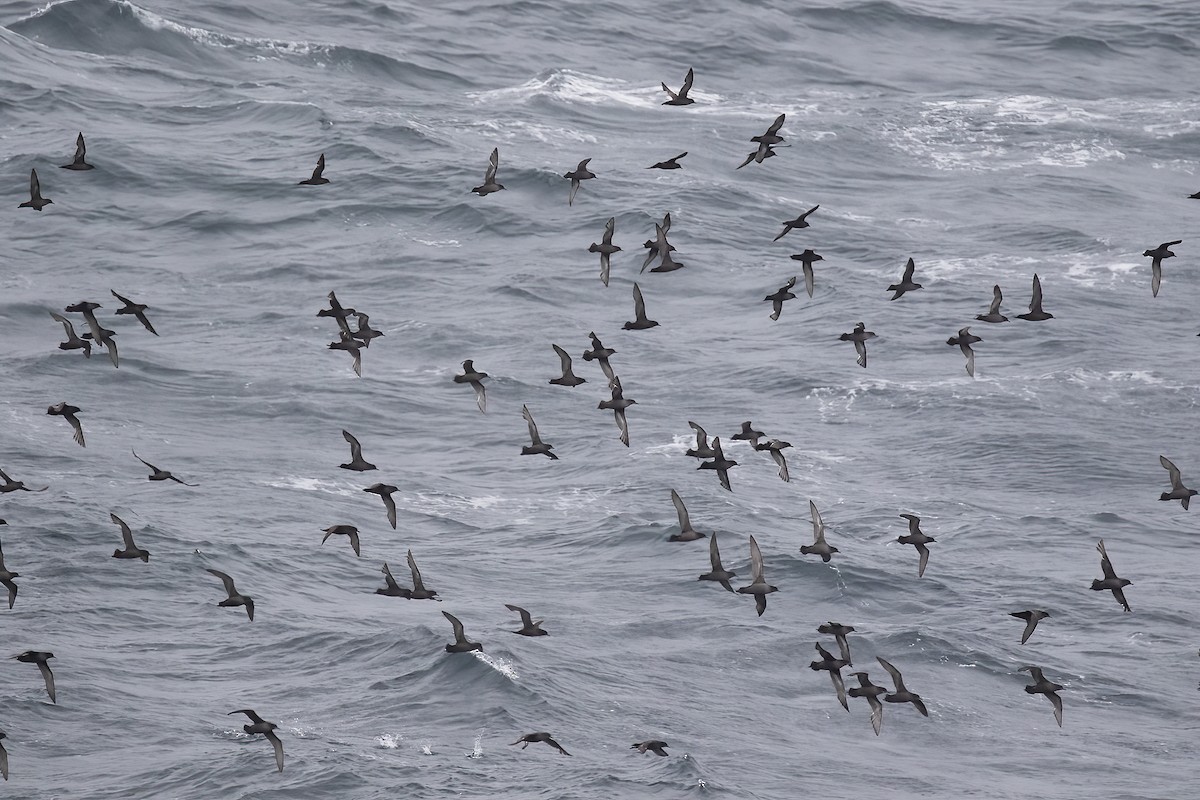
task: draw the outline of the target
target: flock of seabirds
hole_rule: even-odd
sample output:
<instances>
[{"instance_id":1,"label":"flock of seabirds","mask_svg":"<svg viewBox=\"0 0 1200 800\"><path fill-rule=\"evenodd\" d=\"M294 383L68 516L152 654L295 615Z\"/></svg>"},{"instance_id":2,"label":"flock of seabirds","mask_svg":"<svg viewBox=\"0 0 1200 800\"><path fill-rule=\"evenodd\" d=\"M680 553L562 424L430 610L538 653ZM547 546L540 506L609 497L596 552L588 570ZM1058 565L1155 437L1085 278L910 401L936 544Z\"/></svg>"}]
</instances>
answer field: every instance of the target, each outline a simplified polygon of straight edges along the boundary
<instances>
[{"instance_id":1,"label":"flock of seabirds","mask_svg":"<svg viewBox=\"0 0 1200 800\"><path fill-rule=\"evenodd\" d=\"M818 642L811 670L828 672L840 705L849 712L848 697L864 699L869 704L871 725L877 736L881 731L884 703L910 704L926 718L929 713L920 695L907 689L899 669L880 656L876 659L894 684L894 691L872 682L867 671L850 672L859 684L846 689L841 670L854 667L848 637L855 628L831 621L818 627L816 632L833 637L836 655ZM754 597L758 616L767 609L767 595L779 590L766 580L762 553L753 535L749 536L750 582L735 589L730 581L738 575L723 565L715 532L709 536L693 528L682 497L670 490L680 530L668 538L675 543L709 539L710 571L698 576L729 591ZM103 348L115 367L120 367L115 331L105 328L94 314L101 304L85 300L64 307L87 328L79 335L71 319L51 310L50 316L63 326L66 341L57 346L63 350L80 350L89 359L95 347ZM339 336L328 348L350 353L354 372L361 377L362 351L384 332L371 327L368 314L341 305L334 292L328 293L329 306L316 314L337 321ZM591 348L582 353L583 360L599 365L611 394L597 408L612 411L624 446L630 446L626 411L637 401L627 397L609 359L617 353L590 332ZM700 425L689 421L697 439L686 455L702 460L698 468L715 471L721 487L732 492L729 471L739 464L723 455L720 437L710 437ZM662 273L684 268L667 238L672 223L669 212L655 227L655 238L643 243L647 253L641 270ZM411 549L406 554L413 588L400 585L385 562L382 567L385 584L375 594L413 600L442 600L425 584ZM744 441L773 458L782 481L790 480L784 452L790 443L767 436L747 421L730 438ZM1090 589L1110 592L1126 612L1132 611L1122 590L1133 582L1118 576L1102 539L1097 543L1102 578L1093 580ZM1041 667L1029 665L1019 668L1032 676L1024 691L1047 697L1060 728L1063 720L1062 686L1045 677ZM755 146L737 169L775 157L786 115L780 113L763 134L750 137ZM909 530L896 541L915 546L918 578L925 574L934 538L922 532L918 515L902 513ZM227 712L247 715L246 734L262 734L272 744L278 772L284 769L283 744L272 724L250 708ZM810 499L814 543L800 547L800 552L829 562L839 549L828 543L821 513ZM609 285L611 255L623 249L613 243L615 218L608 219L600 243L592 243L588 252L600 254L600 281ZM254 599L238 590L230 574L207 568L222 584L227 597L216 605L244 608L250 622L254 620ZM453 381L473 388L479 412L486 412L485 374L468 358ZM1172 487L1159 500L1179 500L1185 510L1197 491L1184 486L1180 471L1166 456L1159 456ZM120 530L124 547L114 551L113 558L149 561L150 552L136 545L131 528L114 513L109 518ZM56 703L55 679L49 664L53 652L29 650L12 657L38 666L51 702ZM519 453L557 459L553 445L542 439L528 406L521 407L531 441ZM449 654L484 650L482 644L468 639L462 621L443 610L455 640L444 647ZM79 407L60 401L46 411L69 422L75 442L86 447ZM560 360L562 375L549 380L552 385L574 388L588 381L574 374L572 356L556 343L551 345ZM114 314L132 316L151 334L159 335L147 315L148 306L111 291L121 306ZM969 376L974 376L974 344L983 340L966 326L946 342L961 349ZM1162 261L1175 255L1170 248L1183 242L1174 240L1143 252L1151 261L1153 296L1160 290ZM482 184L470 190L481 197L506 189L498 180L499 148L492 150ZM660 324L648 316L641 288L633 283L634 319L625 323L623 330L644 330ZM854 343L859 366L867 367L867 341L876 336L861 322L838 338ZM1054 318L1044 310L1040 278L1034 273L1029 311L1015 317L1034 323ZM396 486L377 482L362 491L381 496L391 528L397 528ZM352 455L339 467L360 473L377 469L364 458L358 438L342 430ZM910 257L898 282L887 287L893 301L923 287L914 280L916 265ZM596 178L586 158L563 177L569 181L568 203L572 205L584 181ZM662 84L667 106L692 105L693 72L690 68L678 92ZM807 296L813 296L815 263L823 258L809 248L790 258L800 262ZM1049 613L1039 608L1009 612L1025 623L1019 642L1024 645ZM520 616L522 627L512 633L530 637L549 635L525 608L506 603L506 608ZM778 320L798 280L794 276L763 301L772 303L771 320ZM345 536L357 557L361 555L358 527L340 523L324 529L323 545L332 536ZM0 548L0 583L6 588L10 610L17 599L19 573L7 568ZM35 168L30 174L30 198L18 207L42 211L53 199L43 196ZM1009 320L999 309L1004 298L997 284L986 313L975 316L978 321L995 325ZM571 755L548 731L524 734L514 744L544 743L563 755ZM808 218L819 209L819 204L788 220L773 241L810 226ZM78 133L74 158L63 170L90 171L83 132ZM132 454L152 472L147 479L196 486ZM630 745L637 752L667 756L667 742L651 739ZM47 490L29 488L0 469L0 493ZM315 186L328 184L323 153L311 175L298 185ZM667 170L680 169L685 152L647 168ZM0 775L9 778L8 753L0 742Z\"/></svg>"}]
</instances>

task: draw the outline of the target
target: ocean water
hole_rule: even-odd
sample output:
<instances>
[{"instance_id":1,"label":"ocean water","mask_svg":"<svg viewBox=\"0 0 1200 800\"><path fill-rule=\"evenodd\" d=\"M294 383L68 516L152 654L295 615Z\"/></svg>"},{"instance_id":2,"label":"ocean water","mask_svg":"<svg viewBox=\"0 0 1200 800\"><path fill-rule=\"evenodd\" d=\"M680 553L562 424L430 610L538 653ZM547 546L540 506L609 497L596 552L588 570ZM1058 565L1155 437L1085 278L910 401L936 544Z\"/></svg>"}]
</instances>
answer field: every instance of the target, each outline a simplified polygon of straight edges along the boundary
<instances>
[{"instance_id":1,"label":"ocean water","mask_svg":"<svg viewBox=\"0 0 1200 800\"><path fill-rule=\"evenodd\" d=\"M1162 454L1199 485L1197 322L1200 192L1200 5L1188 2L572 2L150 2L0 0L0 323L5 335L0 468L44 492L0 496L0 541L21 593L0 615L7 651L52 650L59 703L50 704L34 666L4 660L0 715L12 771L0 794L16 798L787 798L1195 798L1199 791L1196 513L1156 498L1169 488ZM862 699L842 710L826 675L809 669L824 621L848 623L855 668L890 687L876 655L895 663L931 714L889 703L877 738ZM696 578L708 569L707 541L674 543L673 488L745 585L752 534L775 592L759 618L750 599ZM56 349L63 329L47 315L85 298L118 337L121 364ZM322 309L331 290L382 329L355 376ZM592 330L607 344L628 398L631 447L619 443L601 370L582 360ZM385 560L403 585L409 548L443 603L377 597ZM731 493L687 455L694 420L734 458ZM762 299L800 270L789 254L818 250L814 297L799 289L776 322ZM644 242L667 211L681 271L639 275ZM746 421L791 444L787 484L767 456L728 438ZM277 723L288 762L277 774L267 741L241 733L243 707ZM216 606L223 589L204 567L227 571L256 602L256 619ZM1094 591L1103 537L1134 613ZM1064 686L1061 730L1045 698L1024 693L1030 663ZM812 539L808 500L820 509L837 553L829 565L798 551ZM769 123L786 112L777 158L735 170ZM922 579L900 513L916 513L935 542ZM1180 238L1155 299L1142 250ZM467 358L488 375L486 415L453 376ZM445 610L459 617L484 653L448 654ZM524 457L526 404L560 459ZM111 512L128 522L150 563L109 558L121 540ZM157 338L115 310L111 289L148 305ZM839 335L861 320L875 333L865 370ZM947 338L967 324L979 337L974 380ZM594 243L616 217L611 285L602 286ZM87 449L45 407L62 400L80 407ZM695 68L694 106L664 108L660 80L675 88ZM552 635L520 638L506 602L527 607ZM559 367L551 342L569 350L583 386L548 386ZM1054 320L1021 322L1035 272ZM637 280L657 328L625 332ZM568 207L565 173L586 157L596 175ZM922 289L893 302L887 289L912 257ZM343 428L357 436L377 472L350 473ZM549 731L572 756L509 744L530 731ZM505 192L473 196L494 146ZM365 485L397 484L398 531ZM199 486L150 482L131 451ZM53 206L20 210L32 166ZM1026 646L1011 610L1050 611ZM339 536L321 545L323 527L358 525L362 558ZM784 221L819 203L809 227L772 242ZM83 130L93 172L63 171ZM1010 323L980 324L997 283ZM668 759L629 750L644 738L668 741ZM299 186L324 152L328 186ZM686 150L681 171L644 169Z\"/></svg>"}]
</instances>

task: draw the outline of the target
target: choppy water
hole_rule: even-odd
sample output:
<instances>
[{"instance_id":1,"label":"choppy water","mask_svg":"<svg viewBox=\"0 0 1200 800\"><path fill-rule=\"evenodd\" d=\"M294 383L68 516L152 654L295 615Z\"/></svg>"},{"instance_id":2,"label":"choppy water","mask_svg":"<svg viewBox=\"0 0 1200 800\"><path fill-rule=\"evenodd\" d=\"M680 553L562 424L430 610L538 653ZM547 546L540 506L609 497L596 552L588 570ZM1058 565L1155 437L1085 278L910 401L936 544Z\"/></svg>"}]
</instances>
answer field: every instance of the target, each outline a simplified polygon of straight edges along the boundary
<instances>
[{"instance_id":1,"label":"choppy water","mask_svg":"<svg viewBox=\"0 0 1200 800\"><path fill-rule=\"evenodd\" d=\"M6 661L0 709L12 770L3 795L23 798L794 797L1178 798L1197 796L1196 518L1156 496L1168 488L1161 453L1198 484L1196 323L1200 142L1200 7L1192 3L540 3L135 3L68 0L48 5L0 1L0 144L6 221L0 247L4 390L0 468L47 493L3 495L1 541L21 594L0 616L7 651L53 650L59 704L49 704L34 666ZM932 715L889 704L877 739L859 699L842 711L825 676L807 668L826 619L852 624L855 664L887 684L874 656L892 660ZM706 542L674 543L673 487L745 582L750 534L761 544L773 593L766 612L695 577L708 568ZM632 447L620 446L599 369L576 358L583 387L555 388L554 341L579 357L594 329L610 347L628 397ZM61 329L46 313L83 298L103 303L100 319L118 331L122 366L55 349ZM1009 317L1025 311L1033 272L1042 278L1050 322L977 323L977 378L945 339L986 309L993 282L1002 285ZM364 352L361 380L328 344L337 328L315 315L330 289L387 333ZM814 299L800 294L774 323L762 298L800 270L787 256L809 246L821 253ZM409 547L443 604L375 597L385 559L403 584ZM688 458L691 419L724 439L734 493ZM643 242L668 210L681 272L638 276ZM729 439L743 419L792 444L788 484L765 456ZM279 725L288 761L280 776L261 737L246 738L229 710L251 707ZM787 148L765 164L734 169L774 116L786 112ZM1089 589L1103 536L1135 613ZM1026 663L1064 685L1065 727L1057 729L1047 700L1024 693ZM225 569L257 603L256 621L215 605L222 588L203 568ZM820 507L838 554L829 566L798 552L811 539L808 500ZM612 215L621 247L606 290L588 248ZM900 513L918 513L936 544L921 580ZM562 460L520 457L526 403ZM489 374L487 415L451 377L467 357ZM461 618L487 655L447 655L445 609ZM114 311L110 288L149 305L159 338ZM1183 238L1153 299L1145 248ZM108 558L120 539L110 511L129 522L150 563ZM861 319L876 333L866 371L838 335ZM695 106L663 108L659 80L675 86L695 67ZM88 448L44 408L63 399L81 407ZM398 485L399 531L363 487L378 480ZM378 472L348 473L342 428L357 434ZM886 290L911 255L924 288L892 303ZM636 278L658 329L625 333ZM569 208L563 173L588 156L596 174ZM526 640L504 602L529 607L553 635ZM1052 612L1025 647L1010 611L1033 607ZM506 192L471 196L495 146ZM201 486L150 483L129 450ZM39 214L21 208L31 166L54 204ZM362 559L339 536L320 546L321 529L340 522L361 527ZM92 173L63 171L79 129L87 135ZM772 243L782 221L819 202L811 227ZM549 730L574 757L509 742ZM631 741L666 739L670 759L629 752ZM323 151L329 186L297 187ZM643 169L686 149L680 172Z\"/></svg>"}]
</instances>

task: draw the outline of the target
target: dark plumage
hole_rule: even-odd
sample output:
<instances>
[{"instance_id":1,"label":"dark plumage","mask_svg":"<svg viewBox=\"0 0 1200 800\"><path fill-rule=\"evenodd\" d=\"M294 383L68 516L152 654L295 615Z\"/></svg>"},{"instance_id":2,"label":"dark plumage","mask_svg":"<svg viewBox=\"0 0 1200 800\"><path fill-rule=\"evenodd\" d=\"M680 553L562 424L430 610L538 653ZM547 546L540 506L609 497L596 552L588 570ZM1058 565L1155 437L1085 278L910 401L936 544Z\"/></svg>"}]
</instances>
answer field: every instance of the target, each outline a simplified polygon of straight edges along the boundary
<instances>
[{"instance_id":1,"label":"dark plumage","mask_svg":"<svg viewBox=\"0 0 1200 800\"><path fill-rule=\"evenodd\" d=\"M144 304L136 303L110 289L111 294L119 301L123 303L123 307L114 312L118 315L133 315L143 326L148 331L157 336L158 334L144 313L149 307Z\"/></svg>"},{"instance_id":2,"label":"dark plumage","mask_svg":"<svg viewBox=\"0 0 1200 800\"><path fill-rule=\"evenodd\" d=\"M329 179L323 177L323 173L325 169L326 163L324 154L322 153L319 158L310 178L298 182L298 185L322 185L330 183Z\"/></svg>"},{"instance_id":3,"label":"dark plumage","mask_svg":"<svg viewBox=\"0 0 1200 800\"><path fill-rule=\"evenodd\" d=\"M39 212L47 205L53 203L52 199L42 197L40 190L40 183L35 169L31 169L30 182L30 200L20 203L18 208L30 207Z\"/></svg>"},{"instance_id":4,"label":"dark plumage","mask_svg":"<svg viewBox=\"0 0 1200 800\"><path fill-rule=\"evenodd\" d=\"M47 414L55 416L61 416L69 422L74 430L74 441L82 447L86 446L81 423L77 416L81 409L65 402L61 402L48 407Z\"/></svg>"},{"instance_id":5,"label":"dark plumage","mask_svg":"<svg viewBox=\"0 0 1200 800\"><path fill-rule=\"evenodd\" d=\"M1010 615L1023 620L1026 622L1021 638L1020 643L1024 645L1033 633L1037 626L1039 621L1050 616L1048 612L1040 610L1026 610L1017 612L1010 612Z\"/></svg>"},{"instance_id":6,"label":"dark plumage","mask_svg":"<svg viewBox=\"0 0 1200 800\"><path fill-rule=\"evenodd\" d=\"M782 231L775 237L773 241L777 241L788 233L794 229L801 229L811 227L807 221L807 217L820 208L819 204L804 212L794 219L783 222L784 227Z\"/></svg>"},{"instance_id":7,"label":"dark plumage","mask_svg":"<svg viewBox=\"0 0 1200 800\"><path fill-rule=\"evenodd\" d=\"M865 368L867 365L867 360L866 341L877 336L874 332L865 330L865 324L860 321L856 325L852 332L844 333L839 336L839 340L853 342L857 353L857 362L860 366Z\"/></svg>"},{"instance_id":8,"label":"dark plumage","mask_svg":"<svg viewBox=\"0 0 1200 800\"><path fill-rule=\"evenodd\" d=\"M714 452L713 460L705 462L699 465L698 469L711 469L717 472L721 486L727 490L732 491L727 471L739 463L724 456L721 448L719 436L712 439L712 448Z\"/></svg>"},{"instance_id":9,"label":"dark plumage","mask_svg":"<svg viewBox=\"0 0 1200 800\"><path fill-rule=\"evenodd\" d=\"M77 171L84 171L94 169L93 165L86 162L86 144L82 132L79 132L76 141L76 148L72 162L68 164L60 165L61 168Z\"/></svg>"},{"instance_id":10,"label":"dark plumage","mask_svg":"<svg viewBox=\"0 0 1200 800\"><path fill-rule=\"evenodd\" d=\"M328 538L333 535L346 535L349 539L352 548L356 556L361 557L360 546L360 540L358 530L355 526L344 524L337 524L324 529L324 534L321 544L323 545Z\"/></svg>"},{"instance_id":11,"label":"dark plumage","mask_svg":"<svg viewBox=\"0 0 1200 800\"><path fill-rule=\"evenodd\" d=\"M500 191L506 188L496 180L498 168L498 148L494 148L490 155L488 165L485 171L485 175L483 184L470 190L480 196Z\"/></svg>"},{"instance_id":12,"label":"dark plumage","mask_svg":"<svg viewBox=\"0 0 1200 800\"><path fill-rule=\"evenodd\" d=\"M505 604L506 608L520 615L523 628L512 633L527 636L541 636L548 635L548 632L541 628L542 620L534 621L528 611L521 607L510 604Z\"/></svg>"},{"instance_id":13,"label":"dark plumage","mask_svg":"<svg viewBox=\"0 0 1200 800\"><path fill-rule=\"evenodd\" d=\"M635 282L633 285L633 293L635 316L635 320L625 322L623 326L623 330L642 330L654 327L660 324L656 321L648 318L646 312L645 303L639 285Z\"/></svg>"},{"instance_id":14,"label":"dark plumage","mask_svg":"<svg viewBox=\"0 0 1200 800\"><path fill-rule=\"evenodd\" d=\"M923 288L921 284L915 283L914 279L915 263L911 256L907 261L902 277L898 284L888 285L888 291L893 291L894 293L890 300L894 300L899 298L907 292Z\"/></svg>"},{"instance_id":15,"label":"dark plumage","mask_svg":"<svg viewBox=\"0 0 1200 800\"><path fill-rule=\"evenodd\" d=\"M648 740L641 742L632 744L630 749L634 749L643 755L647 752L651 752L661 757L669 756L665 749L670 746L665 742L660 740Z\"/></svg>"},{"instance_id":16,"label":"dark plumage","mask_svg":"<svg viewBox=\"0 0 1200 800\"><path fill-rule=\"evenodd\" d=\"M346 442L350 445L351 451L351 460L347 463L340 464L339 467L345 469L353 471L368 471L378 469L375 465L365 461L362 455L362 449L358 439L344 429L341 432Z\"/></svg>"},{"instance_id":17,"label":"dark plumage","mask_svg":"<svg viewBox=\"0 0 1200 800\"><path fill-rule=\"evenodd\" d=\"M1104 576L1103 580L1097 579L1093 580L1090 588L1097 591L1110 590L1115 598L1122 606L1125 612L1131 612L1131 608L1125 598L1123 591L1124 586L1132 585L1131 581L1118 577L1115 572L1105 548L1103 539L1098 542L1097 549L1101 555L1101 568Z\"/></svg>"},{"instance_id":18,"label":"dark plumage","mask_svg":"<svg viewBox=\"0 0 1200 800\"><path fill-rule=\"evenodd\" d=\"M544 743L556 749L561 755L570 756L571 754L555 741L548 732L528 733L510 745L522 744L522 749L525 749L529 743Z\"/></svg>"},{"instance_id":19,"label":"dark plumage","mask_svg":"<svg viewBox=\"0 0 1200 800\"><path fill-rule=\"evenodd\" d=\"M1182 240L1173 241L1161 243L1157 248L1144 250L1143 256L1152 258L1152 296L1156 297L1160 288L1161 280L1161 265L1162 260L1175 256L1176 254L1168 248L1174 245L1181 244Z\"/></svg>"},{"instance_id":20,"label":"dark plumage","mask_svg":"<svg viewBox=\"0 0 1200 800\"><path fill-rule=\"evenodd\" d=\"M1186 487L1182 483L1181 472L1171 461L1164 456L1160 455L1159 460L1162 467L1168 470L1171 487L1171 491L1162 493L1159 501L1180 500L1183 510L1188 510L1191 496L1197 495L1197 491Z\"/></svg>"},{"instance_id":21,"label":"dark plumage","mask_svg":"<svg viewBox=\"0 0 1200 800\"><path fill-rule=\"evenodd\" d=\"M250 621L254 620L254 601L252 597L239 593L236 588L234 581L227 573L206 567L206 571L220 579L228 596L217 604L221 607L244 607Z\"/></svg>"},{"instance_id":22,"label":"dark plumage","mask_svg":"<svg viewBox=\"0 0 1200 800\"><path fill-rule=\"evenodd\" d=\"M689 68L679 92L672 91L663 81L661 89L669 95L669 99L663 102L662 105L681 106L694 103L694 100L688 96L693 84L694 76L693 69Z\"/></svg>"},{"instance_id":23,"label":"dark plumage","mask_svg":"<svg viewBox=\"0 0 1200 800\"><path fill-rule=\"evenodd\" d=\"M909 533L903 536L898 537L897 541L903 544L913 544L920 556L919 560L918 577L922 577L929 561L929 551L925 545L937 541L932 537L926 536L920 529L920 518L912 514L901 514L900 517L907 520Z\"/></svg>"},{"instance_id":24,"label":"dark plumage","mask_svg":"<svg viewBox=\"0 0 1200 800\"><path fill-rule=\"evenodd\" d=\"M163 481L170 480L183 485L191 487L197 486L196 484L186 483L168 471L162 470L152 464L137 456L136 452L131 450L132 454L142 463L151 470L151 475L147 476L149 481Z\"/></svg>"},{"instance_id":25,"label":"dark plumage","mask_svg":"<svg viewBox=\"0 0 1200 800\"><path fill-rule=\"evenodd\" d=\"M482 381L488 374L474 369L473 360L469 359L462 362L464 374L452 376L455 383L466 383L472 386L475 392L478 408L482 413L486 413L486 393Z\"/></svg>"},{"instance_id":26,"label":"dark plumage","mask_svg":"<svg viewBox=\"0 0 1200 800\"><path fill-rule=\"evenodd\" d=\"M55 657L51 652L29 650L12 657L23 663L36 663L45 683L46 689L52 703L56 704L56 693L54 676L48 665L48 660Z\"/></svg>"},{"instance_id":27,"label":"dark plumage","mask_svg":"<svg viewBox=\"0 0 1200 800\"><path fill-rule=\"evenodd\" d=\"M773 307L773 311L770 316L773 321L778 319L781 314L784 302L797 296L790 291L795 285L797 280L793 275L785 284L773 293L766 296L763 300L772 302Z\"/></svg>"},{"instance_id":28,"label":"dark plumage","mask_svg":"<svg viewBox=\"0 0 1200 800\"><path fill-rule=\"evenodd\" d=\"M755 598L757 613L760 617L765 611L767 606L766 595L778 591L777 587L768 584L765 580L763 558L759 547L753 535L750 535L750 558L752 574L752 581L749 585L737 588L737 593L752 594Z\"/></svg>"},{"instance_id":29,"label":"dark plumage","mask_svg":"<svg viewBox=\"0 0 1200 800\"><path fill-rule=\"evenodd\" d=\"M1023 314L1017 315L1017 319L1023 319L1029 321L1043 321L1053 318L1052 314L1045 312L1042 308L1043 296L1039 276L1035 273L1033 280L1031 300L1029 306L1029 312Z\"/></svg>"},{"instance_id":30,"label":"dark plumage","mask_svg":"<svg viewBox=\"0 0 1200 800\"><path fill-rule=\"evenodd\" d=\"M610 256L615 253L621 251L622 248L612 243L615 227L615 217L610 217L606 223L601 243L592 243L587 250L592 253L599 253L601 268L600 275L603 285L607 287L609 283L611 265Z\"/></svg>"},{"instance_id":31,"label":"dark plumage","mask_svg":"<svg viewBox=\"0 0 1200 800\"><path fill-rule=\"evenodd\" d=\"M110 513L110 518L112 522L120 527L123 541L125 547L114 551L112 557L120 559L141 559L144 563L148 563L150 552L140 548L135 544L132 533L128 525L114 513Z\"/></svg>"},{"instance_id":32,"label":"dark plumage","mask_svg":"<svg viewBox=\"0 0 1200 800\"><path fill-rule=\"evenodd\" d=\"M589 170L588 165L591 159L587 158L579 162L575 170L564 174L563 178L570 179L569 205L572 205L575 197L580 187L581 181L595 178L597 176Z\"/></svg>"},{"instance_id":33,"label":"dark plumage","mask_svg":"<svg viewBox=\"0 0 1200 800\"><path fill-rule=\"evenodd\" d=\"M254 710L246 709L230 712L226 715L245 714L251 720L252 724L247 724L242 727L247 734L263 734L271 743L273 747L278 771L282 773L284 765L284 755L282 742L274 732L278 725L263 720Z\"/></svg>"},{"instance_id":34,"label":"dark plumage","mask_svg":"<svg viewBox=\"0 0 1200 800\"><path fill-rule=\"evenodd\" d=\"M555 460L559 459L557 455L552 452L554 445L544 442L541 438L532 415L527 406L522 405L522 415L526 422L531 440L531 445L522 446L521 455L533 455L540 454Z\"/></svg>"},{"instance_id":35,"label":"dark plumage","mask_svg":"<svg viewBox=\"0 0 1200 800\"><path fill-rule=\"evenodd\" d=\"M815 554L820 556L824 562L828 563L831 559L833 553L839 552L837 548L828 544L825 538L825 527L821 516L814 502L810 500L810 511L813 529L814 541L813 545L804 545L800 548L802 555Z\"/></svg>"},{"instance_id":36,"label":"dark plumage","mask_svg":"<svg viewBox=\"0 0 1200 800\"><path fill-rule=\"evenodd\" d=\"M398 491L398 487L381 483L376 483L371 486L363 489L364 492L373 493L378 495L382 498L387 514L387 518L394 531L397 527L397 514L395 502L391 495Z\"/></svg>"},{"instance_id":37,"label":"dark plumage","mask_svg":"<svg viewBox=\"0 0 1200 800\"><path fill-rule=\"evenodd\" d=\"M463 624L454 616L445 611L441 612L452 625L455 642L445 646L446 652L453 653L457 653L468 652L477 650L482 652L484 648L480 643L470 641L466 638Z\"/></svg>"},{"instance_id":38,"label":"dark plumage","mask_svg":"<svg viewBox=\"0 0 1200 800\"><path fill-rule=\"evenodd\" d=\"M710 539L709 551L711 568L710 572L700 575L698 579L716 582L731 593L735 591L729 582L731 578L736 576L735 572L725 569L722 564L717 542L717 534L714 532Z\"/></svg>"}]
</instances>

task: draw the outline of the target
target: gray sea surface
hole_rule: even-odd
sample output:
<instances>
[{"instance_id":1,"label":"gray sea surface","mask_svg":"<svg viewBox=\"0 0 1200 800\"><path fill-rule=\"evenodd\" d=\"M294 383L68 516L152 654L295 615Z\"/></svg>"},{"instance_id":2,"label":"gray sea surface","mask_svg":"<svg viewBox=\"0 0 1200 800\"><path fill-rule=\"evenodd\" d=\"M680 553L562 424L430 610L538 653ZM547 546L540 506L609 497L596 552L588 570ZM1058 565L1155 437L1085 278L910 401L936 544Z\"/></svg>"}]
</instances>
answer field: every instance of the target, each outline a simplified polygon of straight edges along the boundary
<instances>
[{"instance_id":1,"label":"gray sea surface","mask_svg":"<svg viewBox=\"0 0 1200 800\"><path fill-rule=\"evenodd\" d=\"M1163 454L1200 488L1200 326L1200 118L1200 4L1193 2L575 2L165 2L0 0L0 325L3 331L0 469L44 492L0 495L0 542L21 593L0 615L5 655L52 650L57 705L32 664L0 662L0 723L12 770L0 796L16 798L789 798L1190 799L1200 796L1197 510L1157 499L1169 487ZM861 698L841 709L827 674L808 669L825 621L849 623L854 666L890 688L876 655L893 662L930 711L889 703L877 738ZM696 579L709 568L707 541L675 543L674 488L700 531L716 535L736 587L749 582L749 536L760 544L773 593L761 618L751 598ZM57 349L63 330L47 313L86 298L117 337L121 362ZM361 379L321 310L331 290L385 333L362 352ZM601 370L581 358L592 330L609 346L626 395L631 445L620 444ZM384 561L403 585L409 548L443 603L377 596ZM639 274L644 242L667 211L681 271ZM722 439L733 492L689 456L691 419ZM819 251L812 299L801 288L774 323L764 298L801 270L791 253ZM730 438L744 420L790 444L786 484L768 456ZM278 774L268 741L242 733L244 707L278 724L288 761ZM224 590L205 568L227 571L257 603L255 619L216 605ZM1134 611L1095 591L1102 537ZM1027 664L1064 686L1061 730L1045 697L1025 694ZM809 500L820 509L837 553L828 565L799 551L812 540ZM786 145L766 162L735 169L779 113ZM935 542L922 579L900 513L916 513ZM524 457L526 404L560 459ZM946 339L967 324L979 337L974 380ZM1155 299L1145 249L1180 238ZM455 376L466 358L487 374L487 414ZM122 541L110 512L127 521L150 562L109 558ZM875 333L864 370L840 335L861 320ZM80 407L87 449L45 407L62 400ZM601 284L595 243L616 217L611 285ZM146 304L159 337L122 315L110 289ZM636 280L658 328L625 332ZM448 655L446 610L484 652ZM559 388L553 342L571 352L583 386ZM667 108L660 80L677 89L693 67L695 105ZM506 602L528 608L551 635L522 638ZM350 473L343 428L358 437L376 472ZM531 731L549 731L572 756L509 744ZM1022 322L1036 272L1053 320ZM505 192L473 196L494 146ZM586 157L595 173L568 207L565 173ZM396 484L397 531L366 485ZM130 450L198 487L150 481ZM1050 611L1026 646L1012 610ZM62 171L82 130L94 171ZM888 300L909 256L923 289ZM51 206L21 210L32 167ZM808 227L772 242L784 221L819 203ZM1009 323L979 323L999 283ZM335 523L361 529L361 559L343 537L320 538ZM669 742L667 759L628 749L645 738ZM323 152L329 185L299 187ZM681 171L645 168L687 150Z\"/></svg>"}]
</instances>

